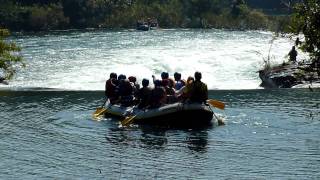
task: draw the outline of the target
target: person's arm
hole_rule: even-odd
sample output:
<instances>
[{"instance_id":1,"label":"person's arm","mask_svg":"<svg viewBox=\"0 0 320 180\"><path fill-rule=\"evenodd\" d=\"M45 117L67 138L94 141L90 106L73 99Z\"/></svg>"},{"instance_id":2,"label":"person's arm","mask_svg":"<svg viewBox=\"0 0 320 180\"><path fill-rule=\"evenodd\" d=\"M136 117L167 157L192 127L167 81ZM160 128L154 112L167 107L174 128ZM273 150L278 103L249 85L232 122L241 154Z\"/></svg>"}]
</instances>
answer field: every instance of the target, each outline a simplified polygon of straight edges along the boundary
<instances>
[{"instance_id":1,"label":"person's arm","mask_svg":"<svg viewBox=\"0 0 320 180\"><path fill-rule=\"evenodd\" d=\"M176 96L181 96L183 93L186 86L183 86L183 87L176 91L175 92Z\"/></svg>"},{"instance_id":2,"label":"person's arm","mask_svg":"<svg viewBox=\"0 0 320 180\"><path fill-rule=\"evenodd\" d=\"M206 101L208 98L208 89L206 84L205 83L206 93Z\"/></svg>"},{"instance_id":3,"label":"person's arm","mask_svg":"<svg viewBox=\"0 0 320 180\"><path fill-rule=\"evenodd\" d=\"M105 86L105 96L107 97L108 96L107 93L107 85L108 81L106 81Z\"/></svg>"},{"instance_id":4,"label":"person's arm","mask_svg":"<svg viewBox=\"0 0 320 180\"><path fill-rule=\"evenodd\" d=\"M156 80L154 75L152 75L153 83L155 83L155 79Z\"/></svg>"}]
</instances>

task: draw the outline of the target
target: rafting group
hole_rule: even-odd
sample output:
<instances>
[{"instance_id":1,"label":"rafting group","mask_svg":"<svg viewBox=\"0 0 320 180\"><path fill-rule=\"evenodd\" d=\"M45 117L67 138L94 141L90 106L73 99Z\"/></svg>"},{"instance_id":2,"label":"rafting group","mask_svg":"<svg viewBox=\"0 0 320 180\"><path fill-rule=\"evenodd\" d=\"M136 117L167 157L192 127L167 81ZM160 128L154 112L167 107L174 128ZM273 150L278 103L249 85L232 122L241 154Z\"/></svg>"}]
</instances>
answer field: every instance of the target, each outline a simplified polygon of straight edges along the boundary
<instances>
[{"instance_id":1,"label":"rafting group","mask_svg":"<svg viewBox=\"0 0 320 180\"><path fill-rule=\"evenodd\" d=\"M151 87L149 79L143 78L141 88L135 76L131 76L127 78L126 75L120 74L119 76L113 72L109 77L105 84L105 94L107 98L106 103L102 107L97 109L93 114L94 119L98 119L102 114L106 117L112 116L120 119L121 126L126 126L132 123L171 127L187 127L206 126L211 124L213 116L218 120L218 124L220 124L219 119L212 110L211 106L221 109L224 109L225 104L222 102L208 98L208 89L206 84L201 81L203 75L199 72L195 72L193 77L188 77L186 81L181 78L181 74L177 72L174 75L174 79L169 77L169 72L161 72L161 79L156 79L155 76L152 76L153 87Z\"/></svg>"},{"instance_id":2,"label":"rafting group","mask_svg":"<svg viewBox=\"0 0 320 180\"><path fill-rule=\"evenodd\" d=\"M137 82L136 77L132 76L126 78L126 75L120 74L118 77L116 73L110 73L110 76L105 85L105 95L109 100L110 104L119 104L125 107L136 106L140 109L149 109L158 108L164 105L178 102L197 103L205 103L208 98L208 89L206 84L201 81L202 75L200 72L195 72L194 77L189 76L186 81L181 78L181 74L177 72L174 73L174 79L170 78L168 72L161 72L161 80L155 78L155 76L152 76L154 86L152 89L150 86L150 82L146 78L142 80L142 88Z\"/></svg>"}]
</instances>

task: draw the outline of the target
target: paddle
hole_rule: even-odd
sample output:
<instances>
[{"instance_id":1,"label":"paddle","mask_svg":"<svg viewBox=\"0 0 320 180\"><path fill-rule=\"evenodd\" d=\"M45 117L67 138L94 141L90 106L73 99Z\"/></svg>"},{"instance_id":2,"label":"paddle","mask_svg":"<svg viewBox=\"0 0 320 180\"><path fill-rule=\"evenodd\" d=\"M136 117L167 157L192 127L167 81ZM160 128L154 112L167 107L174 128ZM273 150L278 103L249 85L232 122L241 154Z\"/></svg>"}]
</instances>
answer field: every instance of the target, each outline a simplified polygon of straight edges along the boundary
<instances>
[{"instance_id":1,"label":"paddle","mask_svg":"<svg viewBox=\"0 0 320 180\"><path fill-rule=\"evenodd\" d=\"M101 107L97 108L95 112L92 114L93 118L98 119L98 117L104 114L107 110L108 109L104 108L104 106L108 100L107 97L106 99L102 105Z\"/></svg>"},{"instance_id":2,"label":"paddle","mask_svg":"<svg viewBox=\"0 0 320 180\"><path fill-rule=\"evenodd\" d=\"M140 113L133 115L132 116L133 111L136 106L133 106L129 111L128 109L126 113L124 113L125 119L121 120L120 122L122 126L126 126L130 124L134 121L135 117ZM128 116L126 115L129 114Z\"/></svg>"},{"instance_id":3,"label":"paddle","mask_svg":"<svg viewBox=\"0 0 320 180\"><path fill-rule=\"evenodd\" d=\"M121 125L124 126L126 126L130 124L134 121L134 118L138 115L131 115L133 116L128 116L123 120L121 121Z\"/></svg>"},{"instance_id":4,"label":"paddle","mask_svg":"<svg viewBox=\"0 0 320 180\"><path fill-rule=\"evenodd\" d=\"M217 118L218 124L219 126L224 125L225 125L224 121L220 118L216 116L216 115L212 110L214 117L215 115L216 120Z\"/></svg>"},{"instance_id":5,"label":"paddle","mask_svg":"<svg viewBox=\"0 0 320 180\"><path fill-rule=\"evenodd\" d=\"M208 98L207 103L210 104L212 106L222 110L225 108L225 104L222 102L217 100L209 99Z\"/></svg>"},{"instance_id":6,"label":"paddle","mask_svg":"<svg viewBox=\"0 0 320 180\"><path fill-rule=\"evenodd\" d=\"M226 105L222 102L217 100L209 99L208 98L207 103L214 107L218 108L222 110L224 110L225 106ZM210 106L209 106L212 111L215 118L217 119L218 123L219 126L224 125L225 125L224 121L216 115L213 111Z\"/></svg>"}]
</instances>

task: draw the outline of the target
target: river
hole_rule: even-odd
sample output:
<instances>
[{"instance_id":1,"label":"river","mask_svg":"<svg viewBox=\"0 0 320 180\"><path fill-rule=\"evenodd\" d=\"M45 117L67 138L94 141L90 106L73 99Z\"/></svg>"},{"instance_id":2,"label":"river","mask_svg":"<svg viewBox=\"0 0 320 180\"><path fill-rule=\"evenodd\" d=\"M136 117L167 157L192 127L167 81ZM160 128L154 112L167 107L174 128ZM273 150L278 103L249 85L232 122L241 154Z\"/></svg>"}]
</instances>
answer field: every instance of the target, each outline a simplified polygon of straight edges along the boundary
<instances>
[{"instance_id":1,"label":"river","mask_svg":"<svg viewBox=\"0 0 320 180\"><path fill-rule=\"evenodd\" d=\"M272 33L255 31L249 32L213 30L165 30L141 32L127 30L117 31L88 30L29 34L19 34L10 38L22 46L22 53L27 63L27 67L19 71L8 87L0 86L0 179L320 179L320 89L295 89L265 90L259 88L259 80L256 72L262 65L262 58L267 55L272 37ZM128 75L136 75L140 80L153 74L157 76L163 71L171 73L178 71L185 77L193 74L195 70L203 71L203 78L210 88L209 98L221 100L227 104L224 111L215 109L216 114L224 118L226 125L197 129L163 129L145 126L119 127L117 119L92 120L91 113L103 103L104 82L110 72L124 73ZM272 54L276 62L283 62L283 53L288 51L292 42L284 38L278 38L274 41ZM262 56L256 54L261 51Z\"/></svg>"},{"instance_id":2,"label":"river","mask_svg":"<svg viewBox=\"0 0 320 180\"><path fill-rule=\"evenodd\" d=\"M175 71L180 72L185 80L197 70L203 72L203 79L208 85L209 89L254 89L259 88L260 81L257 71L263 67L263 58L267 58L273 35L269 32L259 31L247 31L197 30L163 30L144 32L128 30L118 31L103 31L99 30L85 31L64 31L48 33L26 34L18 35L11 39L22 47L21 53L26 61L27 67L19 71L15 79L10 83L13 88L26 87L41 87L74 90L103 90L105 81L111 71L119 74L134 75L140 80L144 78L150 78L153 74L159 77L161 72L166 71L172 76ZM270 55L272 63L280 63L285 60L284 56L291 48L294 42L287 38L279 37L273 41ZM302 59L306 57L300 52L298 58Z\"/></svg>"}]
</instances>

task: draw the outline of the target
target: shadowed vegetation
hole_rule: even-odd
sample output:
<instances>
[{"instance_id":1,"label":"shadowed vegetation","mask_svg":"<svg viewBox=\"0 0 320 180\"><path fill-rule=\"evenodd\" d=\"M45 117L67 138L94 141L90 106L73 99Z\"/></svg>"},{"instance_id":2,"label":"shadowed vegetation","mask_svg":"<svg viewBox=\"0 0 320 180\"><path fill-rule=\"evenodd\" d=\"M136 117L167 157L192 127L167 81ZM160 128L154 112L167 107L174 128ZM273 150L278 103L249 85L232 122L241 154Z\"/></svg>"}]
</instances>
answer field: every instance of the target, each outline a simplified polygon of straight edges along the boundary
<instances>
[{"instance_id":1,"label":"shadowed vegetation","mask_svg":"<svg viewBox=\"0 0 320 180\"><path fill-rule=\"evenodd\" d=\"M247 2L243 0L146 0L0 0L0 26L16 31L24 30L28 31L51 30L77 28L96 28L100 27L109 28L134 28L137 20L145 20L149 18L157 19L160 27L167 28L215 28L238 29L274 29L281 20L288 18L286 16L275 18L271 15L266 15L263 11L264 7L255 6L259 4L258 0ZM283 7L278 4L274 6ZM251 7L257 7L253 10Z\"/></svg>"},{"instance_id":2,"label":"shadowed vegetation","mask_svg":"<svg viewBox=\"0 0 320 180\"><path fill-rule=\"evenodd\" d=\"M19 66L20 65L24 66L23 61L22 63L22 58L17 54L16 53L20 51L20 48L14 43L10 42L6 42L5 39L8 35L9 37L9 31L5 29L1 29L0 27L0 70L4 75L5 79L10 79L15 74L16 70Z\"/></svg>"}]
</instances>

